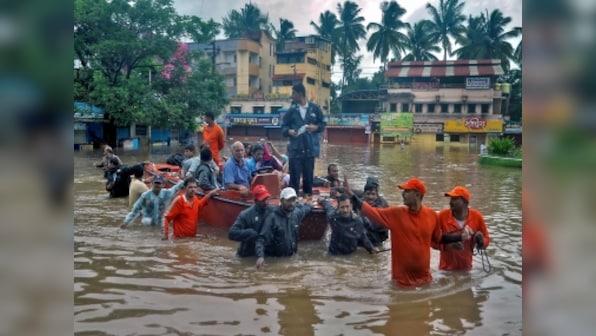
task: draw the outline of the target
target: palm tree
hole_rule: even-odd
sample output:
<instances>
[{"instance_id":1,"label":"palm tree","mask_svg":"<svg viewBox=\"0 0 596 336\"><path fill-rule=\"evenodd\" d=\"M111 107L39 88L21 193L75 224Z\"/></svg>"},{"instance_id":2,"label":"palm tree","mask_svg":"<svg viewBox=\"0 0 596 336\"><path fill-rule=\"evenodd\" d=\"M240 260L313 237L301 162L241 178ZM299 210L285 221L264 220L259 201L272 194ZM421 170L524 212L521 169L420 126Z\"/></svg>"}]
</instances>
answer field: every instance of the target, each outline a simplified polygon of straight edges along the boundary
<instances>
[{"instance_id":1,"label":"palm tree","mask_svg":"<svg viewBox=\"0 0 596 336\"><path fill-rule=\"evenodd\" d=\"M235 10L231 10L226 17L223 18L223 24L224 34L229 38L247 38L256 39L260 38L261 31L269 31L269 19L267 14L263 14L257 6L251 3L247 3L240 11Z\"/></svg>"},{"instance_id":2,"label":"palm tree","mask_svg":"<svg viewBox=\"0 0 596 336\"><path fill-rule=\"evenodd\" d=\"M448 53L452 55L451 43L449 39L450 37L456 40L458 39L464 30L463 22L464 22L466 18L462 13L464 3L460 3L459 0L439 0L439 5L437 9L429 3L427 3L426 8L431 15L433 25L431 34L433 39L437 40L441 43L443 51L443 60L446 60L447 54Z\"/></svg>"},{"instance_id":3,"label":"palm tree","mask_svg":"<svg viewBox=\"0 0 596 336\"><path fill-rule=\"evenodd\" d=\"M331 62L333 66L335 60L335 56L339 49L338 36L336 30L339 22L335 14L328 10L320 14L319 18L319 22L318 26L315 22L311 21L310 24L316 31L320 37L328 39L331 43L332 47L331 54Z\"/></svg>"},{"instance_id":4,"label":"palm tree","mask_svg":"<svg viewBox=\"0 0 596 336\"><path fill-rule=\"evenodd\" d=\"M383 13L381 23L370 22L367 26L366 30L376 30L370 37L367 43L367 50L373 52L373 61L379 58L385 67L390 52L391 50L396 58L400 58L401 52L407 36L398 31L408 25L399 19L406 13L406 10L398 5L397 1L385 1L381 3L380 8Z\"/></svg>"},{"instance_id":5,"label":"palm tree","mask_svg":"<svg viewBox=\"0 0 596 336\"><path fill-rule=\"evenodd\" d=\"M459 58L468 59L478 59L482 58L495 59L500 59L506 73L509 69L509 60L515 61L514 54L514 49L511 44L506 40L517 37L521 34L521 27L516 27L506 32L505 28L511 21L511 17L504 17L500 10L496 9L489 14L488 12L478 17L469 17L465 36L459 39L460 48L454 51Z\"/></svg>"},{"instance_id":6,"label":"palm tree","mask_svg":"<svg viewBox=\"0 0 596 336\"><path fill-rule=\"evenodd\" d=\"M517 47L515 48L513 57L515 61L520 67L521 69L522 65L522 41L521 39Z\"/></svg>"},{"instance_id":7,"label":"palm tree","mask_svg":"<svg viewBox=\"0 0 596 336\"><path fill-rule=\"evenodd\" d=\"M271 28L275 35L276 40L277 38L276 49L278 51L283 51L286 40L290 40L295 38L297 30L294 28L294 24L290 21L282 18L280 18L280 28L278 31L271 23Z\"/></svg>"},{"instance_id":8,"label":"palm tree","mask_svg":"<svg viewBox=\"0 0 596 336\"><path fill-rule=\"evenodd\" d=\"M437 41L433 39L429 32L433 23L427 20L423 20L414 24L413 27L408 24L407 31L407 39L404 46L405 50L409 51L402 60L405 61L426 61L437 60L437 57L432 53L434 52L438 53L442 50L437 45Z\"/></svg>"},{"instance_id":9,"label":"palm tree","mask_svg":"<svg viewBox=\"0 0 596 336\"><path fill-rule=\"evenodd\" d=\"M361 9L356 2L349 1L345 1L343 5L338 3L337 7L339 14L339 25L336 30L340 47L340 56L343 60L343 71L342 88L345 84L346 74L346 62L355 51L359 51L358 40L366 37L366 32L363 25L364 17L359 15Z\"/></svg>"}]
</instances>

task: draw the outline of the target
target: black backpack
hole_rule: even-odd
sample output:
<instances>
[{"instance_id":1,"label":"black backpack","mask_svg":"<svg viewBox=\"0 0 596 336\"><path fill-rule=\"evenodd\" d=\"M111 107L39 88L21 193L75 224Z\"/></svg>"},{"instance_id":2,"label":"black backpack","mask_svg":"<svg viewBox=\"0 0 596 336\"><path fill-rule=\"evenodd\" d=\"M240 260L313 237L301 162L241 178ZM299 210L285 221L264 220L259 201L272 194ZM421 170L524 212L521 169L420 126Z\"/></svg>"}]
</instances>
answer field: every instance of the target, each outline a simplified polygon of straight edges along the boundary
<instances>
[{"instance_id":1,"label":"black backpack","mask_svg":"<svg viewBox=\"0 0 596 336\"><path fill-rule=\"evenodd\" d=\"M167 164L182 167L182 163L185 159L186 158L182 155L184 154L176 153L172 155L166 160L166 162Z\"/></svg>"}]
</instances>

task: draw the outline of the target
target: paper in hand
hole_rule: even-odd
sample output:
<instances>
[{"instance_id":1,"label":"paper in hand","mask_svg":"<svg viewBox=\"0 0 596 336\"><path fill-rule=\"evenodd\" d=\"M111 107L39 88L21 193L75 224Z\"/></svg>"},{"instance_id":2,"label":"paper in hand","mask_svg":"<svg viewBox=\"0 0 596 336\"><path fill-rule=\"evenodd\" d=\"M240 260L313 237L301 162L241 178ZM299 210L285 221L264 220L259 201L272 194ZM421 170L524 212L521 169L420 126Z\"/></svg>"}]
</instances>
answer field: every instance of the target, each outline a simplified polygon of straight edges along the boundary
<instances>
[{"instance_id":1,"label":"paper in hand","mask_svg":"<svg viewBox=\"0 0 596 336\"><path fill-rule=\"evenodd\" d=\"M298 129L297 134L298 135L300 135L306 132L306 126L308 125L304 125Z\"/></svg>"}]
</instances>

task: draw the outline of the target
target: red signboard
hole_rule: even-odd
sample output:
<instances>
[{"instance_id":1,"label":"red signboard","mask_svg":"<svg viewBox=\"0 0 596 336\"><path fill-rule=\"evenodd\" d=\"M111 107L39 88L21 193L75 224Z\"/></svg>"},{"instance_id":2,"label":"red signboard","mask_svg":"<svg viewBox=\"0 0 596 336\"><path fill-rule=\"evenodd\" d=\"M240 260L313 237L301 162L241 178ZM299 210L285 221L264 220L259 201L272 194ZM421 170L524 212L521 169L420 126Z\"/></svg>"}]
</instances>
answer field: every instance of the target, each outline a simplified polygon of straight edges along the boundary
<instances>
[{"instance_id":1,"label":"red signboard","mask_svg":"<svg viewBox=\"0 0 596 336\"><path fill-rule=\"evenodd\" d=\"M485 119L481 117L470 117L465 119L464 124L468 129L481 129L485 128L487 123Z\"/></svg>"}]
</instances>

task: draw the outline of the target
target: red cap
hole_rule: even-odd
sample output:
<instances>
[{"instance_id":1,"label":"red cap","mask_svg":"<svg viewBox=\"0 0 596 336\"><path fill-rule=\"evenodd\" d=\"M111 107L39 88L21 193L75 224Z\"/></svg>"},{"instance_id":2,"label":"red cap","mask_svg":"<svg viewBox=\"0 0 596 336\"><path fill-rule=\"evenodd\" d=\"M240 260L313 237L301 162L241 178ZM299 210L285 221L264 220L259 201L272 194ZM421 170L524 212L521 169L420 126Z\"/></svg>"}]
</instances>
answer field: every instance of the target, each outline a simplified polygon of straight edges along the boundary
<instances>
[{"instance_id":1,"label":"red cap","mask_svg":"<svg viewBox=\"0 0 596 336\"><path fill-rule=\"evenodd\" d=\"M471 197L469 191L465 188L461 186L457 186L450 191L451 192L447 192L443 195L450 197L462 197L468 202L470 201Z\"/></svg>"},{"instance_id":2,"label":"red cap","mask_svg":"<svg viewBox=\"0 0 596 336\"><path fill-rule=\"evenodd\" d=\"M257 201L263 201L271 196L270 194L264 185L256 185L252 190L252 192L254 196Z\"/></svg>"},{"instance_id":3,"label":"red cap","mask_svg":"<svg viewBox=\"0 0 596 336\"><path fill-rule=\"evenodd\" d=\"M398 185L399 188L405 190L414 190L422 195L426 194L426 188L424 184L421 179L415 178L410 178L406 183Z\"/></svg>"}]
</instances>

